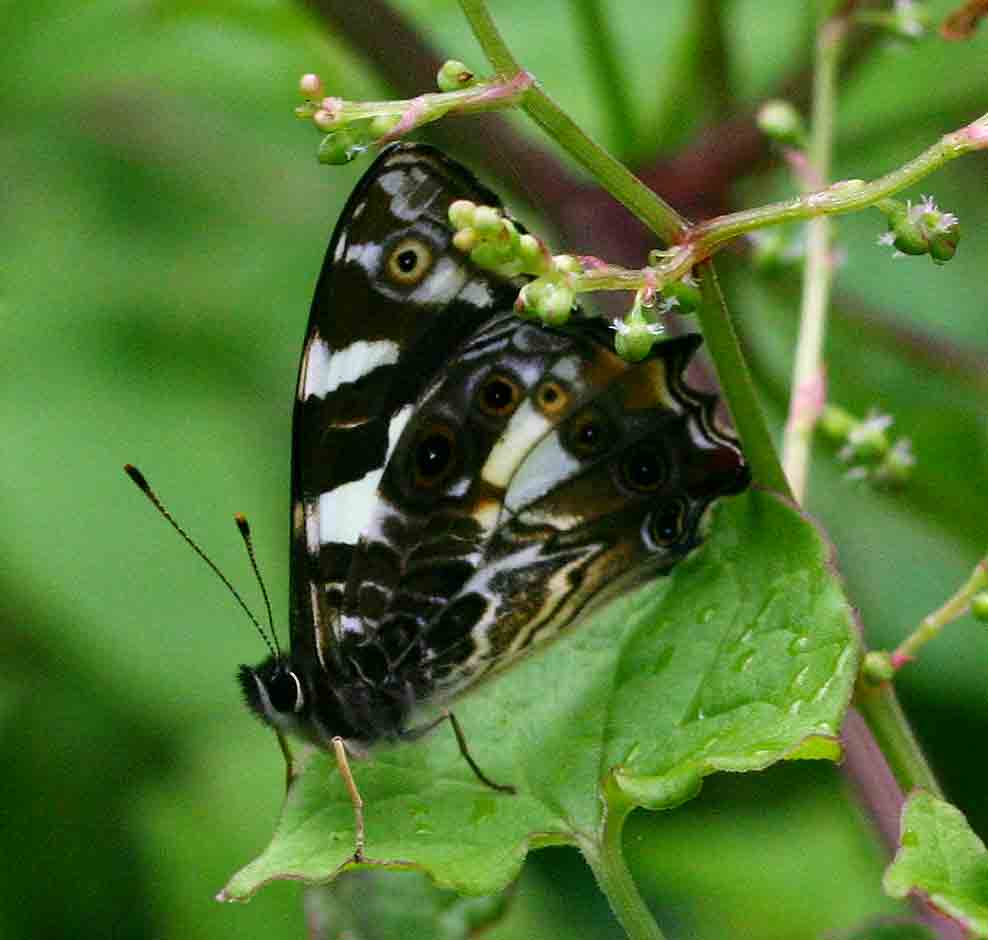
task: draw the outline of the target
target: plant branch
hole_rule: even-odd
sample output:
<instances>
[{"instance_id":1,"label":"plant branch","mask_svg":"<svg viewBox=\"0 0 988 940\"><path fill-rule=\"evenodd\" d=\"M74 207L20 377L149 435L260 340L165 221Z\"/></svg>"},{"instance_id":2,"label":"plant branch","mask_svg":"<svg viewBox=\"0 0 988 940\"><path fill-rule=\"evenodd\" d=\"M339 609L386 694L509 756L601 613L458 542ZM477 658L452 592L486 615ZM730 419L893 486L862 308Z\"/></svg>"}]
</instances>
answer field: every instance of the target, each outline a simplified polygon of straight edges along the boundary
<instances>
[{"instance_id":1,"label":"plant branch","mask_svg":"<svg viewBox=\"0 0 988 940\"><path fill-rule=\"evenodd\" d=\"M760 406L746 361L743 356L712 262L707 260L701 267L701 289L703 301L697 312L730 409L732 418L745 447L745 456L751 466L754 479L762 486L786 496L791 496L787 480L780 463Z\"/></svg>"},{"instance_id":2,"label":"plant branch","mask_svg":"<svg viewBox=\"0 0 988 940\"><path fill-rule=\"evenodd\" d=\"M524 96L521 106L540 127L578 162L592 173L601 185L666 242L672 242L686 230L686 223L675 210L638 180L628 169L594 141L550 98L536 81ZM483 0L460 0L461 7L490 63L499 71L510 69L516 72L521 70L490 17Z\"/></svg>"},{"instance_id":3,"label":"plant branch","mask_svg":"<svg viewBox=\"0 0 988 940\"><path fill-rule=\"evenodd\" d=\"M460 5L480 46L495 70L505 75L521 71L521 67L504 41L483 0L460 0Z\"/></svg>"},{"instance_id":4,"label":"plant branch","mask_svg":"<svg viewBox=\"0 0 988 940\"><path fill-rule=\"evenodd\" d=\"M822 357L832 272L830 253L831 227L827 217L816 217L809 224L799 335L796 349L789 412L784 434L783 451L783 466L796 500L802 504L805 497L810 448L813 430L826 398ZM840 20L832 20L821 25L816 46L816 64L809 155L809 171L819 187L829 178L836 93L836 75L846 24Z\"/></svg>"},{"instance_id":5,"label":"plant branch","mask_svg":"<svg viewBox=\"0 0 988 940\"><path fill-rule=\"evenodd\" d=\"M580 848L602 891L607 898L618 920L631 940L664 940L664 934L656 923L644 900L639 893L624 859L622 835L625 821L634 807L613 783L613 778L608 774L603 795L604 817L598 839L580 841Z\"/></svg>"},{"instance_id":6,"label":"plant branch","mask_svg":"<svg viewBox=\"0 0 988 940\"><path fill-rule=\"evenodd\" d=\"M912 160L895 170L869 183L859 180L848 180L836 182L821 190L788 200L716 218L699 224L692 230L691 237L709 254L719 245L741 234L772 224L806 220L826 215L842 214L870 207L879 201L917 183L952 160L971 152L988 149L988 112L964 127L947 134Z\"/></svg>"},{"instance_id":7,"label":"plant branch","mask_svg":"<svg viewBox=\"0 0 988 940\"><path fill-rule=\"evenodd\" d=\"M820 347L822 340L821 308L829 295L830 267L827 217L868 208L920 180L957 157L988 148L988 113L970 124L946 135L906 165L870 183L860 180L842 181L792 199L720 217L692 226L684 222L679 241L663 252L661 263L643 268L628 268L600 262L576 276L572 285L577 292L656 289L683 277L735 237L761 228L799 220L823 223L812 227L805 284L812 297L809 310L819 335L807 348ZM536 82L523 96L522 105L552 135L571 131L590 147L578 157L594 175L599 175L595 155L604 154L604 186L659 235L659 227L668 232L670 227L660 222L664 212L655 201L658 197L591 141L551 102L543 112L542 101L549 101Z\"/></svg>"},{"instance_id":8,"label":"plant branch","mask_svg":"<svg viewBox=\"0 0 988 940\"><path fill-rule=\"evenodd\" d=\"M962 616L970 609L971 600L975 595L988 588L988 555L980 560L967 580L939 609L923 618L916 630L901 643L891 655L892 666L897 669L913 659L920 648L941 633L948 624Z\"/></svg>"}]
</instances>

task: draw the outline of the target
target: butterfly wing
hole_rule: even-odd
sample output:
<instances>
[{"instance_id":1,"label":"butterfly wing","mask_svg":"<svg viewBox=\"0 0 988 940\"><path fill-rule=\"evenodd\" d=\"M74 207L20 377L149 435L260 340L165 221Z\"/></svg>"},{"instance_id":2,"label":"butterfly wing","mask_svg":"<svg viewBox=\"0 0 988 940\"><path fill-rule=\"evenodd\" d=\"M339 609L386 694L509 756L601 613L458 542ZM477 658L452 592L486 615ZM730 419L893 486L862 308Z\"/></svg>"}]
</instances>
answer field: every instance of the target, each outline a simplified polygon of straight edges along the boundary
<instances>
[{"instance_id":1,"label":"butterfly wing","mask_svg":"<svg viewBox=\"0 0 988 940\"><path fill-rule=\"evenodd\" d=\"M426 146L397 144L382 153L352 193L333 234L314 295L300 367L292 434L291 635L293 659L325 667L334 653L340 606L355 546L367 520L388 457L423 390L457 346L497 309L509 309L519 287L475 268L461 254L452 250L447 208L457 198L498 206L498 199L463 168Z\"/></svg>"},{"instance_id":2,"label":"butterfly wing","mask_svg":"<svg viewBox=\"0 0 988 940\"><path fill-rule=\"evenodd\" d=\"M704 510L716 496L742 488L748 476L735 441L713 426L713 399L687 387L681 375L701 340L694 335L657 346L644 362L631 364L613 353L613 334L598 321L582 321L556 331L522 321L510 313L493 316L460 346L424 391L388 462L369 520L353 555L343 606L343 652L373 684L401 674L418 700L451 696L493 668L500 669L571 622L586 606L629 578L667 570L695 544ZM440 467L428 464L440 449L446 456Z\"/></svg>"},{"instance_id":3,"label":"butterfly wing","mask_svg":"<svg viewBox=\"0 0 988 940\"><path fill-rule=\"evenodd\" d=\"M342 610L344 654L359 661L362 673L378 678L390 674L409 643L422 635L430 621L484 561L483 553L501 517L506 488L517 457L612 378L630 367L610 350L578 333L555 332L520 320L511 312L495 315L458 348L419 398L381 479L373 509L353 555Z\"/></svg>"},{"instance_id":4,"label":"butterfly wing","mask_svg":"<svg viewBox=\"0 0 988 940\"><path fill-rule=\"evenodd\" d=\"M700 341L693 335L659 345L645 361L608 373L610 381L598 381L594 394L575 399L573 408L533 436L527 417L519 410L507 424L497 454L493 450L480 473L482 480L498 460L504 484L497 521L470 576L430 620L411 656L423 680L422 697L448 698L547 641L597 603L636 580L667 572L699 542L706 509L715 498L744 489L749 477L736 442L714 426L714 399L686 386L682 373ZM585 340L606 369L611 339L594 326L577 324L566 331Z\"/></svg>"}]
</instances>

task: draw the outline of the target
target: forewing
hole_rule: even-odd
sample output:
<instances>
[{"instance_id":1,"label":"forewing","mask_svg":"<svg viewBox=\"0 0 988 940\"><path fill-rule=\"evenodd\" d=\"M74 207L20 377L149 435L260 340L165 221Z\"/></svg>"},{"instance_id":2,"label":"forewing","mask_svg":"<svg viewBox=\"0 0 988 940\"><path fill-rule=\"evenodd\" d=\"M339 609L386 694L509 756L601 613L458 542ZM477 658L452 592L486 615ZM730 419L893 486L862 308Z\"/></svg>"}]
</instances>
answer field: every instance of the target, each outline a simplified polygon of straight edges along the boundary
<instances>
[{"instance_id":1,"label":"forewing","mask_svg":"<svg viewBox=\"0 0 988 940\"><path fill-rule=\"evenodd\" d=\"M353 191L333 234L315 292L300 366L292 436L291 620L293 656L327 662L354 547L366 523L388 455L430 378L438 371L455 348L497 309L509 309L519 286L474 268L462 254L451 249L447 209L456 198L497 206L498 199L465 170L428 146L397 144L382 153Z\"/></svg>"}]
</instances>

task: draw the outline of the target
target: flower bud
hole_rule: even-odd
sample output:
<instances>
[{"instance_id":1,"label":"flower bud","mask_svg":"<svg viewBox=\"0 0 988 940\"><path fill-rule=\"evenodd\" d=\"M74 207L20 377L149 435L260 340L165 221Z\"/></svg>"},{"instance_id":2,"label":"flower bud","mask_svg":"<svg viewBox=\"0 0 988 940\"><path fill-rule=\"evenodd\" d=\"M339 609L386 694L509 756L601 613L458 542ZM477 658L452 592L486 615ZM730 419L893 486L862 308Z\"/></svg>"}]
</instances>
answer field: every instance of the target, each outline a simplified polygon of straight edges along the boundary
<instances>
[{"instance_id":1,"label":"flower bud","mask_svg":"<svg viewBox=\"0 0 988 940\"><path fill-rule=\"evenodd\" d=\"M455 247L460 251L466 254L470 254L478 244L478 240L476 230L472 228L463 228L455 232L452 240Z\"/></svg>"},{"instance_id":2,"label":"flower bud","mask_svg":"<svg viewBox=\"0 0 988 940\"><path fill-rule=\"evenodd\" d=\"M840 407L828 404L824 409L818 423L819 430L834 441L843 442L847 440L851 432L858 423L854 416Z\"/></svg>"},{"instance_id":3,"label":"flower bud","mask_svg":"<svg viewBox=\"0 0 988 940\"><path fill-rule=\"evenodd\" d=\"M300 92L307 98L320 98L323 94L323 88L321 80L317 74L309 73L301 77L299 85Z\"/></svg>"},{"instance_id":4,"label":"flower bud","mask_svg":"<svg viewBox=\"0 0 988 940\"><path fill-rule=\"evenodd\" d=\"M885 432L881 429L867 426L863 423L850 433L848 447L854 460L873 461L881 458L888 452L891 445Z\"/></svg>"},{"instance_id":5,"label":"flower bud","mask_svg":"<svg viewBox=\"0 0 988 940\"><path fill-rule=\"evenodd\" d=\"M668 300L675 301L674 305L677 313L681 315L689 315L695 313L700 306L702 301L701 291L698 285L690 279L683 278L668 283L662 288L662 293Z\"/></svg>"},{"instance_id":6,"label":"flower bud","mask_svg":"<svg viewBox=\"0 0 988 940\"><path fill-rule=\"evenodd\" d=\"M450 92L460 90L468 87L474 83L475 77L473 72L469 70L465 64L457 60L447 60L437 72L437 85L442 92Z\"/></svg>"},{"instance_id":7,"label":"flower bud","mask_svg":"<svg viewBox=\"0 0 988 940\"><path fill-rule=\"evenodd\" d=\"M881 414L873 410L864 419L853 426L847 436L847 443L840 453L841 460L849 461L861 461L873 464L888 455L890 447L887 431L893 420L890 416Z\"/></svg>"},{"instance_id":8,"label":"flower bud","mask_svg":"<svg viewBox=\"0 0 988 940\"><path fill-rule=\"evenodd\" d=\"M340 122L339 114L321 107L313 113L312 118L313 122L320 131L328 132L339 126Z\"/></svg>"},{"instance_id":9,"label":"flower bud","mask_svg":"<svg viewBox=\"0 0 988 940\"><path fill-rule=\"evenodd\" d=\"M344 128L331 132L324 137L319 146L318 153L318 159L320 163L335 165L342 165L351 161L367 148L366 138L349 128Z\"/></svg>"},{"instance_id":10,"label":"flower bud","mask_svg":"<svg viewBox=\"0 0 988 940\"><path fill-rule=\"evenodd\" d=\"M518 256L526 271L535 274L542 274L549 270L550 264L548 254L540 240L531 234L526 233L519 236L518 247Z\"/></svg>"},{"instance_id":11,"label":"flower bud","mask_svg":"<svg viewBox=\"0 0 988 940\"><path fill-rule=\"evenodd\" d=\"M579 260L575 257L570 255L560 254L553 257L552 261L555 270L565 273L571 273L578 274L582 273L582 266Z\"/></svg>"},{"instance_id":12,"label":"flower bud","mask_svg":"<svg viewBox=\"0 0 988 940\"><path fill-rule=\"evenodd\" d=\"M519 294L515 309L520 313L539 316L545 324L553 326L561 325L569 319L575 297L572 289L560 283L543 278L539 278L523 286Z\"/></svg>"},{"instance_id":13,"label":"flower bud","mask_svg":"<svg viewBox=\"0 0 988 940\"><path fill-rule=\"evenodd\" d=\"M494 207L481 205L476 207L474 212L473 225L481 238L490 238L495 236L501 231L501 213Z\"/></svg>"},{"instance_id":14,"label":"flower bud","mask_svg":"<svg viewBox=\"0 0 988 940\"><path fill-rule=\"evenodd\" d=\"M894 237L893 242L894 248L903 254L915 256L926 254L928 249L928 242L925 233L917 225L906 219L891 228Z\"/></svg>"},{"instance_id":15,"label":"flower bud","mask_svg":"<svg viewBox=\"0 0 988 940\"><path fill-rule=\"evenodd\" d=\"M877 685L891 680L895 674L895 668L893 664L891 654L886 651L870 651L864 657L861 668L861 677L871 685Z\"/></svg>"},{"instance_id":16,"label":"flower bud","mask_svg":"<svg viewBox=\"0 0 988 940\"><path fill-rule=\"evenodd\" d=\"M459 229L465 229L474 225L474 214L477 207L474 203L468 200L462 199L453 202L450 206L448 212L448 218L453 227Z\"/></svg>"},{"instance_id":17,"label":"flower bud","mask_svg":"<svg viewBox=\"0 0 988 940\"><path fill-rule=\"evenodd\" d=\"M660 336L664 331L662 324L649 322L642 309L639 294L631 311L623 320L618 319L611 323L617 334L615 338L615 350L622 358L632 362L640 361L647 357Z\"/></svg>"},{"instance_id":18,"label":"flower bud","mask_svg":"<svg viewBox=\"0 0 988 940\"><path fill-rule=\"evenodd\" d=\"M470 253L470 257L473 262L480 267L489 270L496 269L500 264L502 259L495 245L488 241L480 240Z\"/></svg>"},{"instance_id":19,"label":"flower bud","mask_svg":"<svg viewBox=\"0 0 988 940\"><path fill-rule=\"evenodd\" d=\"M889 231L879 238L879 244L893 245L898 252L909 255L929 254L935 263L941 264L951 259L956 251L960 236L959 224L956 216L939 208L931 196L923 196L918 204L908 202L904 205L896 200L882 200L877 207L887 216Z\"/></svg>"},{"instance_id":20,"label":"flower bud","mask_svg":"<svg viewBox=\"0 0 988 940\"><path fill-rule=\"evenodd\" d=\"M898 439L875 471L874 476L875 482L892 487L901 486L907 482L912 475L916 460L912 452L910 439L906 438Z\"/></svg>"},{"instance_id":21,"label":"flower bud","mask_svg":"<svg viewBox=\"0 0 988 940\"><path fill-rule=\"evenodd\" d=\"M971 614L978 620L982 622L988 622L988 591L983 591L974 596L971 602Z\"/></svg>"},{"instance_id":22,"label":"flower bud","mask_svg":"<svg viewBox=\"0 0 988 940\"><path fill-rule=\"evenodd\" d=\"M938 264L946 263L954 256L960 236L959 225L955 224L947 230L936 234L930 239L929 252L932 260Z\"/></svg>"},{"instance_id":23,"label":"flower bud","mask_svg":"<svg viewBox=\"0 0 988 940\"><path fill-rule=\"evenodd\" d=\"M806 149L807 134L805 124L799 112L791 103L781 100L772 100L765 103L758 111L757 120L759 129L774 140L786 146L798 149Z\"/></svg>"}]
</instances>

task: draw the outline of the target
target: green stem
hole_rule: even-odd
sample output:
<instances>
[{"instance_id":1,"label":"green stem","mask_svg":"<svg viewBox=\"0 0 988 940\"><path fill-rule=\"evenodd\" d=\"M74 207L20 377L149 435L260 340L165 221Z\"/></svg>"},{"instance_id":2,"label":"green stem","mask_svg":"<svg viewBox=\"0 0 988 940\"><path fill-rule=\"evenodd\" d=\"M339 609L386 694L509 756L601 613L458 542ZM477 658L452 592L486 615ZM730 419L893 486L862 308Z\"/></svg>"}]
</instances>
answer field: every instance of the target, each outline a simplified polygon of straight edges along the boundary
<instances>
[{"instance_id":1,"label":"green stem","mask_svg":"<svg viewBox=\"0 0 988 940\"><path fill-rule=\"evenodd\" d=\"M690 233L690 241L706 255L713 253L720 245L742 234L771 225L806 220L820 216L842 214L874 206L877 202L917 183L952 160L971 152L988 148L988 113L970 124L944 136L912 160L895 170L869 183L859 180L846 180L834 183L824 189L787 200L715 218L694 226Z\"/></svg>"},{"instance_id":2,"label":"green stem","mask_svg":"<svg viewBox=\"0 0 988 940\"><path fill-rule=\"evenodd\" d=\"M670 244L678 240L688 229L688 224L672 207L646 186L619 161L589 137L545 92L537 81L524 98L522 107L537 124L578 162L593 175L599 184L624 205L664 242Z\"/></svg>"},{"instance_id":3,"label":"green stem","mask_svg":"<svg viewBox=\"0 0 988 940\"><path fill-rule=\"evenodd\" d=\"M483 0L460 0L460 5L480 46L495 70L505 76L521 71L521 67L504 41Z\"/></svg>"},{"instance_id":4,"label":"green stem","mask_svg":"<svg viewBox=\"0 0 988 940\"><path fill-rule=\"evenodd\" d=\"M783 466L797 502L804 502L813 431L825 399L822 357L832 277L832 265L830 256L831 226L825 215L809 222L806 263L804 269L801 315L791 386L789 412L783 439ZM829 179L833 132L837 72L846 24L841 20L832 20L821 25L816 45L810 148L808 154L811 172L816 178L815 187L823 184Z\"/></svg>"},{"instance_id":5,"label":"green stem","mask_svg":"<svg viewBox=\"0 0 988 940\"><path fill-rule=\"evenodd\" d=\"M537 80L524 96L521 106L538 125L596 178L599 184L624 205L665 242L671 243L683 235L688 226L675 210L633 175L626 167L588 136L542 89ZM484 0L458 0L478 41L494 68L503 74L521 71L521 67L514 58L489 15Z\"/></svg>"},{"instance_id":6,"label":"green stem","mask_svg":"<svg viewBox=\"0 0 988 940\"><path fill-rule=\"evenodd\" d=\"M921 647L935 637L950 623L966 613L974 596L988 587L988 555L975 566L971 575L952 597L947 600L939 609L924 618L913 633L902 642L892 654L892 663L897 669L912 659Z\"/></svg>"},{"instance_id":7,"label":"green stem","mask_svg":"<svg viewBox=\"0 0 988 940\"><path fill-rule=\"evenodd\" d=\"M859 180L838 182L822 190L789 200L716 218L707 222L687 227L679 242L663 252L664 260L656 266L637 269L625 269L615 265L584 271L573 284L578 292L601 290L638 290L644 287L660 289L664 284L682 277L718 250L729 240L750 231L786 222L813 220L866 208L890 208L887 196L912 185L950 160L967 153L988 148L988 113L971 124L947 135L906 166L870 183ZM826 273L827 253L820 248L822 239L807 249L815 269L809 283L817 286L821 281L821 272ZM638 205L637 215L656 232L651 220L649 201L646 195ZM630 196L623 198L617 192L623 181L616 176L613 187L605 187L631 207ZM526 99L537 90L534 86L526 94ZM587 162L586 166L596 173L593 163Z\"/></svg>"},{"instance_id":8,"label":"green stem","mask_svg":"<svg viewBox=\"0 0 988 940\"><path fill-rule=\"evenodd\" d=\"M753 382L731 321L712 262L708 260L701 265L701 290L703 302L697 312L711 357L716 365L722 388L740 437L743 441L745 456L751 467L754 479L763 487L791 497L788 484L757 398Z\"/></svg>"},{"instance_id":9,"label":"green stem","mask_svg":"<svg viewBox=\"0 0 988 940\"><path fill-rule=\"evenodd\" d=\"M624 860L622 836L624 824L633 807L619 792L610 792L616 788L605 786L604 820L599 840L581 841L580 848L618 920L631 940L664 940L664 936L639 892Z\"/></svg>"},{"instance_id":10,"label":"green stem","mask_svg":"<svg viewBox=\"0 0 988 940\"><path fill-rule=\"evenodd\" d=\"M917 787L922 787L942 798L943 794L939 784L924 756L890 684L885 682L878 686L869 686L859 680L853 703L861 715L883 755L899 787L907 794Z\"/></svg>"}]
</instances>

